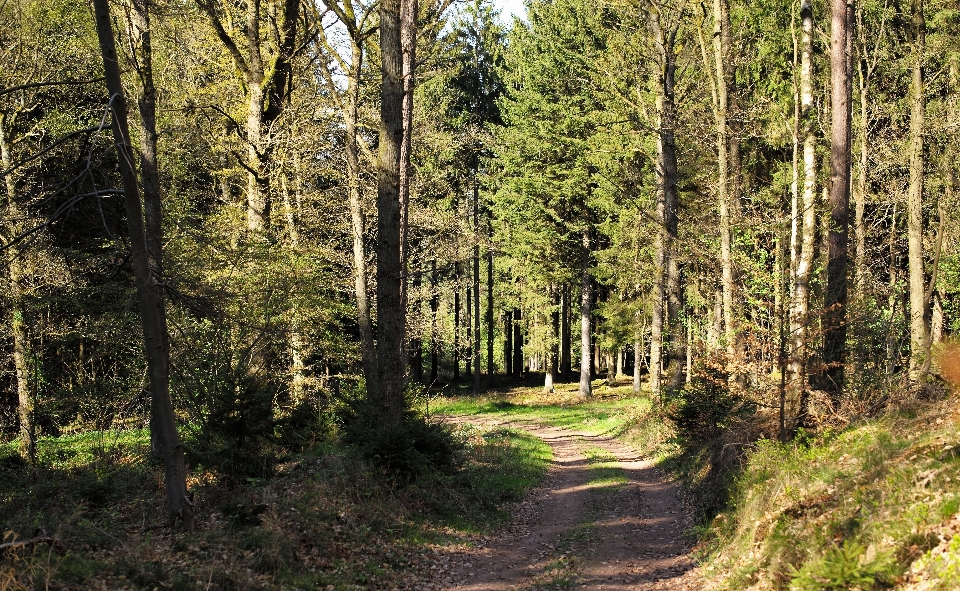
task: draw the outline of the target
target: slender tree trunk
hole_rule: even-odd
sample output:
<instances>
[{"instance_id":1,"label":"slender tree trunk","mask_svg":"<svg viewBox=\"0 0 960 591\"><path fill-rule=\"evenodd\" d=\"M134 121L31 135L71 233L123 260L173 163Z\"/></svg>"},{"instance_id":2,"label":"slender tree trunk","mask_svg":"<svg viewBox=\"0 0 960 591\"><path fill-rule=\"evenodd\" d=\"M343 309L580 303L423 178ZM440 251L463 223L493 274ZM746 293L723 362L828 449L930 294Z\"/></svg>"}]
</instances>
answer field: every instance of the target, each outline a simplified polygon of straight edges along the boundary
<instances>
[{"instance_id":1,"label":"slender tree trunk","mask_svg":"<svg viewBox=\"0 0 960 591\"><path fill-rule=\"evenodd\" d=\"M123 91L109 8L108 0L94 0L96 25L104 66L107 89L110 94L113 119L113 132L124 189L124 200L141 316L149 379L152 395L152 406L157 412L156 416L165 471L165 485L168 509L172 516L181 517L185 529L193 530L193 504L187 495L184 459L169 391L169 351L167 344L165 319L160 312L158 286L152 278L143 222L139 186L129 139L126 101Z\"/></svg>"},{"instance_id":2,"label":"slender tree trunk","mask_svg":"<svg viewBox=\"0 0 960 591\"><path fill-rule=\"evenodd\" d=\"M925 127L925 81L924 76L925 24L923 0L912 0L911 4L914 37L911 49L910 120L909 135L909 182L907 206L908 222L908 249L911 353L910 358L910 378L917 383L925 380L925 354L929 338L929 327L927 321L928 303L925 299L926 285L924 269L923 235L924 231L922 210L924 193L924 176L925 163L923 134Z\"/></svg>"},{"instance_id":3,"label":"slender tree trunk","mask_svg":"<svg viewBox=\"0 0 960 591\"><path fill-rule=\"evenodd\" d=\"M139 149L140 179L143 198L144 230L151 271L158 282L162 283L164 279L162 252L162 209L157 158L156 104L157 94L153 81L152 62L152 38L148 0L131 0L128 9L128 36L133 47L134 66L139 80L139 94L137 101L139 112L140 145ZM156 415L159 410L151 408L151 451L156 458L161 454ZM164 293L162 287L158 292L159 312L166 323ZM165 346L169 351L169 342Z\"/></svg>"},{"instance_id":4,"label":"slender tree trunk","mask_svg":"<svg viewBox=\"0 0 960 591\"><path fill-rule=\"evenodd\" d=\"M814 123L815 113L813 99L813 14L810 0L803 0L801 5L802 37L801 44L800 117L804 138L803 150L802 235L800 239L790 316L791 350L791 360L788 367L789 385L785 411L786 430L791 432L795 430L802 415L808 354L807 346L809 326L808 310L809 302L809 285L814 259L815 234L817 229L816 210L816 140Z\"/></svg>"},{"instance_id":5,"label":"slender tree trunk","mask_svg":"<svg viewBox=\"0 0 960 591\"><path fill-rule=\"evenodd\" d=\"M504 313L504 373L508 376L513 376L512 341L513 330L512 325L512 313L508 311Z\"/></svg>"},{"instance_id":6,"label":"slender tree trunk","mask_svg":"<svg viewBox=\"0 0 960 591\"><path fill-rule=\"evenodd\" d=\"M431 320L431 359L430 382L431 386L437 383L438 377L439 353L439 342L437 325L439 306L438 278L437 263L436 259L431 259Z\"/></svg>"},{"instance_id":7,"label":"slender tree trunk","mask_svg":"<svg viewBox=\"0 0 960 591\"><path fill-rule=\"evenodd\" d=\"M617 348L615 353L616 357L616 363L615 367L614 376L618 378L624 374L624 366L625 350L622 346Z\"/></svg>"},{"instance_id":8,"label":"slender tree trunk","mask_svg":"<svg viewBox=\"0 0 960 591\"><path fill-rule=\"evenodd\" d=\"M354 293L357 304L357 315L361 344L361 358L367 396L371 400L377 400L379 396L379 375L376 345L374 340L369 301L367 258L364 241L366 232L366 222L361 192L359 153L357 130L359 95L359 79L362 69L363 47L355 41L351 45L352 51L347 83L347 98L344 115L345 129L345 151L350 212L352 227L352 238Z\"/></svg>"},{"instance_id":9,"label":"slender tree trunk","mask_svg":"<svg viewBox=\"0 0 960 591\"><path fill-rule=\"evenodd\" d=\"M565 381L570 380L571 370L571 291L569 283L564 283L562 289L561 324L561 357L560 366L561 378Z\"/></svg>"},{"instance_id":10,"label":"slender tree trunk","mask_svg":"<svg viewBox=\"0 0 960 591\"><path fill-rule=\"evenodd\" d=\"M465 359L465 374L470 378L472 384L473 366L473 295L472 283L466 286L465 290L466 294L465 300L465 313L467 352ZM467 273L468 277L472 277L471 270L468 262Z\"/></svg>"},{"instance_id":11,"label":"slender tree trunk","mask_svg":"<svg viewBox=\"0 0 960 591\"><path fill-rule=\"evenodd\" d=\"M404 310L408 308L409 245L408 226L411 176L413 172L411 165L416 57L418 0L400 0L400 39L402 55L402 98L401 111L403 132L400 148L399 183L400 219L401 305ZM415 349L419 345L422 350L422 342L411 340L409 346L415 350L411 355L406 338L401 341L401 362L403 366L411 364L412 379L422 382L422 353ZM411 357L417 357L415 361Z\"/></svg>"},{"instance_id":12,"label":"slender tree trunk","mask_svg":"<svg viewBox=\"0 0 960 591\"><path fill-rule=\"evenodd\" d=\"M889 318L886 339L886 374L891 377L896 368L897 359L899 354L896 317L898 282L898 270L896 246L897 228L897 204L893 203L890 221L890 228L888 236L888 254L889 258L888 273L888 314Z\"/></svg>"},{"instance_id":13,"label":"slender tree trunk","mask_svg":"<svg viewBox=\"0 0 960 591\"><path fill-rule=\"evenodd\" d=\"M521 309L515 308L513 314L513 357L514 375L519 382L523 379L524 360L523 349L523 337L521 323Z\"/></svg>"},{"instance_id":14,"label":"slender tree trunk","mask_svg":"<svg viewBox=\"0 0 960 591\"><path fill-rule=\"evenodd\" d=\"M642 331L639 331L635 337L634 344L634 355L633 378L633 393L640 393L641 389L641 364L643 353L643 348Z\"/></svg>"},{"instance_id":15,"label":"slender tree trunk","mask_svg":"<svg viewBox=\"0 0 960 591\"><path fill-rule=\"evenodd\" d=\"M589 228L584 228L582 235L581 266L581 364L579 390L580 397L585 399L592 396L592 360L593 354L591 340L591 317L592 283L590 274L591 244Z\"/></svg>"},{"instance_id":16,"label":"slender tree trunk","mask_svg":"<svg viewBox=\"0 0 960 591\"><path fill-rule=\"evenodd\" d=\"M423 344L420 335L410 339L409 364L411 373L410 380L416 383L423 383L423 359L422 352ZM413 282L414 292L419 293L422 282L422 273L418 268L413 274ZM422 314L422 301L417 300L413 304L413 309L415 309L418 317Z\"/></svg>"},{"instance_id":17,"label":"slender tree trunk","mask_svg":"<svg viewBox=\"0 0 960 591\"><path fill-rule=\"evenodd\" d=\"M400 427L404 405L402 348L405 335L405 310L402 304L403 267L401 257L401 209L400 198L401 148L403 141L403 125L402 108L404 92L402 69L403 60L400 29L400 0L382 0L379 8L382 85L381 90L381 117L379 135L377 211L378 215L377 269L378 366L380 379L380 422L382 428L393 429Z\"/></svg>"},{"instance_id":18,"label":"slender tree trunk","mask_svg":"<svg viewBox=\"0 0 960 591\"><path fill-rule=\"evenodd\" d=\"M544 393L554 393L554 384L557 380L559 361L560 317L560 313L561 295L559 286L551 286L551 292L553 305L553 309L551 315L552 337L547 365L545 369L545 376Z\"/></svg>"},{"instance_id":19,"label":"slender tree trunk","mask_svg":"<svg viewBox=\"0 0 960 591\"><path fill-rule=\"evenodd\" d=\"M718 183L721 245L721 277L723 305L723 319L724 335L727 353L732 356L735 350L735 326L733 314L734 302L734 280L732 240L730 174L729 170L730 156L728 149L731 139L728 123L728 111L729 103L728 94L730 83L730 39L729 8L726 0L714 0L714 34L713 38L715 71L717 86L717 104L716 115L718 158Z\"/></svg>"},{"instance_id":20,"label":"slender tree trunk","mask_svg":"<svg viewBox=\"0 0 960 591\"><path fill-rule=\"evenodd\" d=\"M290 324L291 379L290 388L293 399L299 403L305 399L306 391L306 361L308 350L308 344L304 337L301 316L300 305L295 301L291 303L292 308L292 318ZM286 174L281 174L280 178L282 198L290 245L295 250L299 248L299 234L296 224L296 216L290 198Z\"/></svg>"},{"instance_id":21,"label":"slender tree trunk","mask_svg":"<svg viewBox=\"0 0 960 591\"><path fill-rule=\"evenodd\" d=\"M665 336L667 324L670 289L669 281L672 262L672 244L677 232L677 161L675 139L675 120L674 81L676 61L675 48L676 29L663 31L658 10L650 10L647 16L648 25L657 47L658 64L660 68L659 76L656 81L657 147L656 173L657 183L657 216L662 224L655 241L655 278L653 293L653 310L651 328L650 389L656 395L661 391L663 356L667 352Z\"/></svg>"},{"instance_id":22,"label":"slender tree trunk","mask_svg":"<svg viewBox=\"0 0 960 591\"><path fill-rule=\"evenodd\" d=\"M31 386L29 360L30 345L22 298L22 266L15 249L6 249L8 281L7 285L10 301L10 324L13 343L13 356L18 405L18 416L20 424L20 451L22 456L33 464L36 458L36 427L34 419L35 401ZM7 201L6 206L7 221L4 229L9 233L8 240L18 235L22 229L16 221L21 219L23 214L16 202L16 184L15 175L12 171L4 177ZM13 166L13 158L6 128L7 122L4 115L0 113L0 161L4 170L11 170Z\"/></svg>"},{"instance_id":23,"label":"slender tree trunk","mask_svg":"<svg viewBox=\"0 0 960 591\"><path fill-rule=\"evenodd\" d=\"M487 346L487 372L488 380L491 380L495 372L494 349L494 342L495 332L493 284L494 280L494 256L492 242L492 224L490 220L487 220L488 230L487 267L486 304Z\"/></svg>"},{"instance_id":24,"label":"slender tree trunk","mask_svg":"<svg viewBox=\"0 0 960 591\"><path fill-rule=\"evenodd\" d=\"M827 265L824 292L824 323L823 361L825 369L822 384L838 402L844 383L844 365L846 358L846 344L848 241L848 216L851 179L851 150L852 62L850 53L853 22L852 0L832 0L831 47L831 180L829 197L830 223L827 241Z\"/></svg>"},{"instance_id":25,"label":"slender tree trunk","mask_svg":"<svg viewBox=\"0 0 960 591\"><path fill-rule=\"evenodd\" d=\"M456 282L457 284L454 290L454 332L453 355L453 382L455 387L458 386L460 378L460 330L461 320L460 316L461 304L459 287L460 277L460 264L458 261L455 265Z\"/></svg>"},{"instance_id":26,"label":"slender tree trunk","mask_svg":"<svg viewBox=\"0 0 960 591\"><path fill-rule=\"evenodd\" d=\"M480 289L481 281L480 246L479 241L480 231L479 198L479 187L475 173L473 192L473 202L474 236L477 241L474 246L473 263L474 316L473 366L474 364L473 388L474 392L479 392L481 384L481 308Z\"/></svg>"}]
</instances>

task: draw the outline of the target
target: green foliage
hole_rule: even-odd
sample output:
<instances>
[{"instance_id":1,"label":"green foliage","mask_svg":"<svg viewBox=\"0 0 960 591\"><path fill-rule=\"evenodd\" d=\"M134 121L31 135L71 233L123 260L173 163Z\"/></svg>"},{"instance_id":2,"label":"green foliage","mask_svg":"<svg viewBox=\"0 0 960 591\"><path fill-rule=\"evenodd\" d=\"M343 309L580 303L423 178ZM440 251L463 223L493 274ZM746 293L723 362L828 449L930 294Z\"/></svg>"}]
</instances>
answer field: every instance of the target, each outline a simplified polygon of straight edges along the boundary
<instances>
[{"instance_id":1,"label":"green foliage","mask_svg":"<svg viewBox=\"0 0 960 591\"><path fill-rule=\"evenodd\" d=\"M890 553L885 554L868 561L864 557L866 548L854 542L845 542L839 547L831 548L820 558L805 563L790 583L790 591L809 591L838 589L864 591L880 587L884 588L893 583L895 564Z\"/></svg>"},{"instance_id":2,"label":"green foliage","mask_svg":"<svg viewBox=\"0 0 960 591\"><path fill-rule=\"evenodd\" d=\"M676 425L679 432L688 443L697 443L707 441L720 435L733 419L741 418L753 411L753 406L736 394L731 392L728 386L728 377L721 363L707 361L694 377L690 384L685 387L671 400L667 403L666 414Z\"/></svg>"},{"instance_id":3,"label":"green foliage","mask_svg":"<svg viewBox=\"0 0 960 591\"><path fill-rule=\"evenodd\" d=\"M455 471L462 461L463 441L456 436L453 426L428 418L414 407L414 390L408 389L401 425L386 428L381 424L379 406L368 399L359 391L355 391L344 398L337 418L340 428L341 441L358 449L363 456L403 481L415 479L432 471L449 472Z\"/></svg>"}]
</instances>

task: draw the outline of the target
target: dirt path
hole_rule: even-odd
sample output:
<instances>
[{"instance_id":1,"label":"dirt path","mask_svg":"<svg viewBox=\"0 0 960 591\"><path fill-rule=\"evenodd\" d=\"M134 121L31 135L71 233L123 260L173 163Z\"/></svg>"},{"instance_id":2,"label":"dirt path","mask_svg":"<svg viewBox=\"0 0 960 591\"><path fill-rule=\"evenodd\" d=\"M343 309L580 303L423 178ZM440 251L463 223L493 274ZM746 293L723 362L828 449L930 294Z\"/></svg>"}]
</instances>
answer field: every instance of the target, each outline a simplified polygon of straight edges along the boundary
<instances>
[{"instance_id":1,"label":"dirt path","mask_svg":"<svg viewBox=\"0 0 960 591\"><path fill-rule=\"evenodd\" d=\"M686 524L675 485L666 480L651 463L609 437L507 421L481 421L486 427L507 426L526 430L547 442L553 448L553 465L544 482L524 500L512 527L502 534L455 556L449 569L437 576L433 589L473 591L572 589L603 590L700 590L689 555L689 541L682 536ZM606 461L598 471L598 457ZM467 417L463 422L478 422Z\"/></svg>"}]
</instances>

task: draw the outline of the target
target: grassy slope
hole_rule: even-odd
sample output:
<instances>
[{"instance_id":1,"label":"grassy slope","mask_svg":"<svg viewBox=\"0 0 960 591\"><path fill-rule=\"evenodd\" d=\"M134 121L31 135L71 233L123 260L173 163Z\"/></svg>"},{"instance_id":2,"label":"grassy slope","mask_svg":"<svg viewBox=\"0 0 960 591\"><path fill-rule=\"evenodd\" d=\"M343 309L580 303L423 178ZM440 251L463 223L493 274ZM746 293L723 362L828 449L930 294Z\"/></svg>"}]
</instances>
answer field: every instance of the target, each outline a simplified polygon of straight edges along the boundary
<instances>
[{"instance_id":1,"label":"grassy slope","mask_svg":"<svg viewBox=\"0 0 960 591\"><path fill-rule=\"evenodd\" d=\"M475 430L464 433L467 443L465 468L456 475L427 477L407 487L392 487L384 475L363 464L350 450L322 446L286 460L274 478L228 483L209 472L193 471L190 488L197 493L198 532L173 534L164 524L159 468L144 461L148 444L146 432L100 433L41 440L37 467L23 467L10 444L0 447L0 528L8 541L47 534L59 539L56 549L41 545L0 556L0 591L39 588L68 589L224 589L413 589L425 578L443 546L470 543L472 536L485 534L505 519L504 502L516 499L543 476L551 457L549 447L537 439L510 429L483 432Z\"/></svg>"}]
</instances>

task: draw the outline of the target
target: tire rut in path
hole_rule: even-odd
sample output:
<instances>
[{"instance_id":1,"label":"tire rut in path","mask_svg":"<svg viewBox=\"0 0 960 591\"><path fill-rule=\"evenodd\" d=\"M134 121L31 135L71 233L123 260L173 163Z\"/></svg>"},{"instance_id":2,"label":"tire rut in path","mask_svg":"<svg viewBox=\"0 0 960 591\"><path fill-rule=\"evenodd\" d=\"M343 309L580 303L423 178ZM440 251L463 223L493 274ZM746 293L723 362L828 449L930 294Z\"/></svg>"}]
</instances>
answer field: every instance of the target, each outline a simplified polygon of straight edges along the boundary
<instances>
[{"instance_id":1,"label":"tire rut in path","mask_svg":"<svg viewBox=\"0 0 960 591\"><path fill-rule=\"evenodd\" d=\"M693 590L702 588L689 554L689 541L682 536L686 523L676 485L666 479L649 460L644 459L612 438L536 425L458 417L451 421L479 423L486 427L518 427L544 440L553 450L553 464L543 483L524 499L510 529L455 558L455 566L442 581L435 582L433 588L448 591L492 591L553 589L620 590ZM597 482L584 449L599 448L616 458L616 464L626 477L626 483Z\"/></svg>"}]
</instances>

